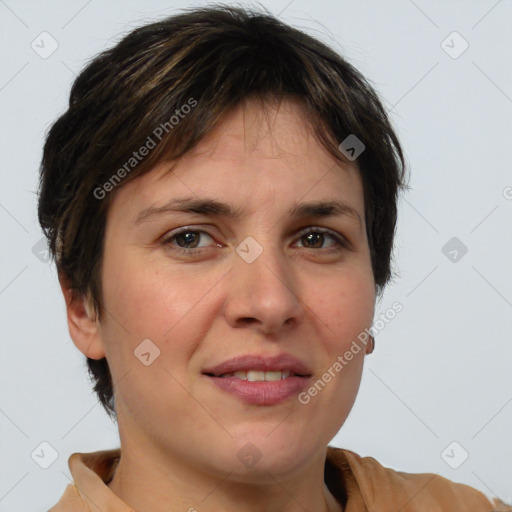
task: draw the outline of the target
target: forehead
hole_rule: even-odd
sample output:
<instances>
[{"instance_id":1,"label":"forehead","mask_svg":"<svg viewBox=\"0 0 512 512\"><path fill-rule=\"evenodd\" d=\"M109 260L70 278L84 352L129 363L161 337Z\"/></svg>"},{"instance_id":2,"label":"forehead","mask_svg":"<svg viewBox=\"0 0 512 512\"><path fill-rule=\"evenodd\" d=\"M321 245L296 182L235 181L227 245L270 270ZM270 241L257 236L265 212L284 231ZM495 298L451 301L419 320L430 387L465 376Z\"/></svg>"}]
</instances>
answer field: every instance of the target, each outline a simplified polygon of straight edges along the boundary
<instances>
[{"instance_id":1,"label":"forehead","mask_svg":"<svg viewBox=\"0 0 512 512\"><path fill-rule=\"evenodd\" d=\"M279 102L264 102L253 100L248 100L227 112L222 118L219 124L194 148L190 151L189 156L207 155L210 159L235 158L257 152L259 158L279 158L284 155L291 156L297 153L296 144L318 145L313 135L313 129L302 102L290 98L286 98Z\"/></svg>"},{"instance_id":2,"label":"forehead","mask_svg":"<svg viewBox=\"0 0 512 512\"><path fill-rule=\"evenodd\" d=\"M234 204L252 202L255 209L273 201L285 202L288 197L296 202L298 196L308 195L307 199L325 198L334 199L336 195L353 198L354 208L362 207L362 203L358 205L360 192L359 172L354 163L346 164L337 161L316 139L303 104L290 98L277 103L264 103L254 100L245 102L227 112L216 127L203 138L194 148L174 162L162 162L147 173L121 187L111 206L117 203L118 207L142 208L167 202L173 196L214 196L217 192L225 197L227 193Z\"/></svg>"}]
</instances>

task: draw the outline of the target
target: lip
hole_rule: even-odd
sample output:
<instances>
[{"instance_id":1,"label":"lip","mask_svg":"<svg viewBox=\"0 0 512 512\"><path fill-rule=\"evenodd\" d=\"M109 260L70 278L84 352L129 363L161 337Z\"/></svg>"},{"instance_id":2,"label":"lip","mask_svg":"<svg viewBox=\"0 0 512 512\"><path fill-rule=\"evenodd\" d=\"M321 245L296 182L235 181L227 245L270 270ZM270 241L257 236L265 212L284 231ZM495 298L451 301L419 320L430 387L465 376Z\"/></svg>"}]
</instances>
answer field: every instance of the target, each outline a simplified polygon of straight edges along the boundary
<instances>
[{"instance_id":1,"label":"lip","mask_svg":"<svg viewBox=\"0 0 512 512\"><path fill-rule=\"evenodd\" d=\"M212 383L222 390L236 397L246 403L256 405L275 405L297 395L307 387L311 374L309 367L301 360L289 354L282 354L275 356L249 355L239 356L212 367L206 369L202 372ZM274 381L260 381L252 382L233 377L221 377L221 375L238 371L249 371L247 370L266 371L288 371L294 373L285 379Z\"/></svg>"},{"instance_id":2,"label":"lip","mask_svg":"<svg viewBox=\"0 0 512 512\"><path fill-rule=\"evenodd\" d=\"M289 371L294 373L298 376L311 376L311 372L307 364L291 354L281 354L274 356L266 356L254 354L237 356L221 363L203 370L203 374L209 374L212 376L219 377L224 374L239 371L255 370L260 371Z\"/></svg>"}]
</instances>

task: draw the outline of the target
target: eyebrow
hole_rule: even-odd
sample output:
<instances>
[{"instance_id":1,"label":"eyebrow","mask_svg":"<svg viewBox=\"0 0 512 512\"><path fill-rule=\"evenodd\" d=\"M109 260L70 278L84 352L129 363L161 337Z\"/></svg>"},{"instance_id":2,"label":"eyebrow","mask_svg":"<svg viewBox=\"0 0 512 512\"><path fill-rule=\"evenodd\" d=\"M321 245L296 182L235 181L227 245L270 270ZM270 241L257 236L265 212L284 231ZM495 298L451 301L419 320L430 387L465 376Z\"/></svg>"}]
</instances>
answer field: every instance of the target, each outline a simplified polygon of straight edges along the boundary
<instances>
[{"instance_id":1,"label":"eyebrow","mask_svg":"<svg viewBox=\"0 0 512 512\"><path fill-rule=\"evenodd\" d=\"M216 217L240 218L243 214L243 208L236 209L227 204L211 198L192 198L179 198L173 199L166 204L160 207L151 206L141 211L135 220L135 224L139 224L155 216L159 216L171 212L178 212L193 213ZM360 227L362 227L362 220L357 210L352 206L344 201L338 200L330 200L324 201L323 200L300 203L295 205L288 211L288 215L293 218L312 217L347 216L356 220Z\"/></svg>"}]
</instances>

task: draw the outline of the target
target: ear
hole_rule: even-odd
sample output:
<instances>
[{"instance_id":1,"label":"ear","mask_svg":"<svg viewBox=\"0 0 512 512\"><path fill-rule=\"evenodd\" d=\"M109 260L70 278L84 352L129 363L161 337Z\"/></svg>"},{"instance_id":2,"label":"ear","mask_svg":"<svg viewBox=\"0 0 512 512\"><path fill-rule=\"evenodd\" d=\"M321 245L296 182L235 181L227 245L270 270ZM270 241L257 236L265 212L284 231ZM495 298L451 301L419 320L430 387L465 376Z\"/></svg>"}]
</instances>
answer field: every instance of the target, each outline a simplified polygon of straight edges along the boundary
<instances>
[{"instance_id":1,"label":"ear","mask_svg":"<svg viewBox=\"0 0 512 512\"><path fill-rule=\"evenodd\" d=\"M76 347L86 356L93 359L100 359L106 356L99 330L99 323L92 299L88 293L86 296L79 295L71 288L69 280L63 275L59 274L59 281L66 305L67 319L69 333Z\"/></svg>"}]
</instances>

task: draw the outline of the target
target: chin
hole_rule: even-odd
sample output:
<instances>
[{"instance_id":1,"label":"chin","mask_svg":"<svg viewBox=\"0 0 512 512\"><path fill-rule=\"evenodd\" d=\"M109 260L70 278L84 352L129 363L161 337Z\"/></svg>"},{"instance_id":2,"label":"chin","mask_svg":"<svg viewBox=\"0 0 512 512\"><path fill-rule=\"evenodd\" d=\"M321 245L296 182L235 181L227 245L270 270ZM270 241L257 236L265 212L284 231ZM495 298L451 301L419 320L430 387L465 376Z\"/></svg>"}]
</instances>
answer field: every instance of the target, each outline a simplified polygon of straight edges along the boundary
<instances>
[{"instance_id":1,"label":"chin","mask_svg":"<svg viewBox=\"0 0 512 512\"><path fill-rule=\"evenodd\" d=\"M322 443L319 437L315 437L313 432L306 428L300 431L294 431L284 420L281 424L277 423L263 427L250 425L234 433L228 451L234 454L234 458L224 457L224 462L230 466L225 468L244 481L252 481L257 480L268 481L269 473L275 476L279 475L283 477L294 472L297 468L310 462L324 448L327 443Z\"/></svg>"}]
</instances>

